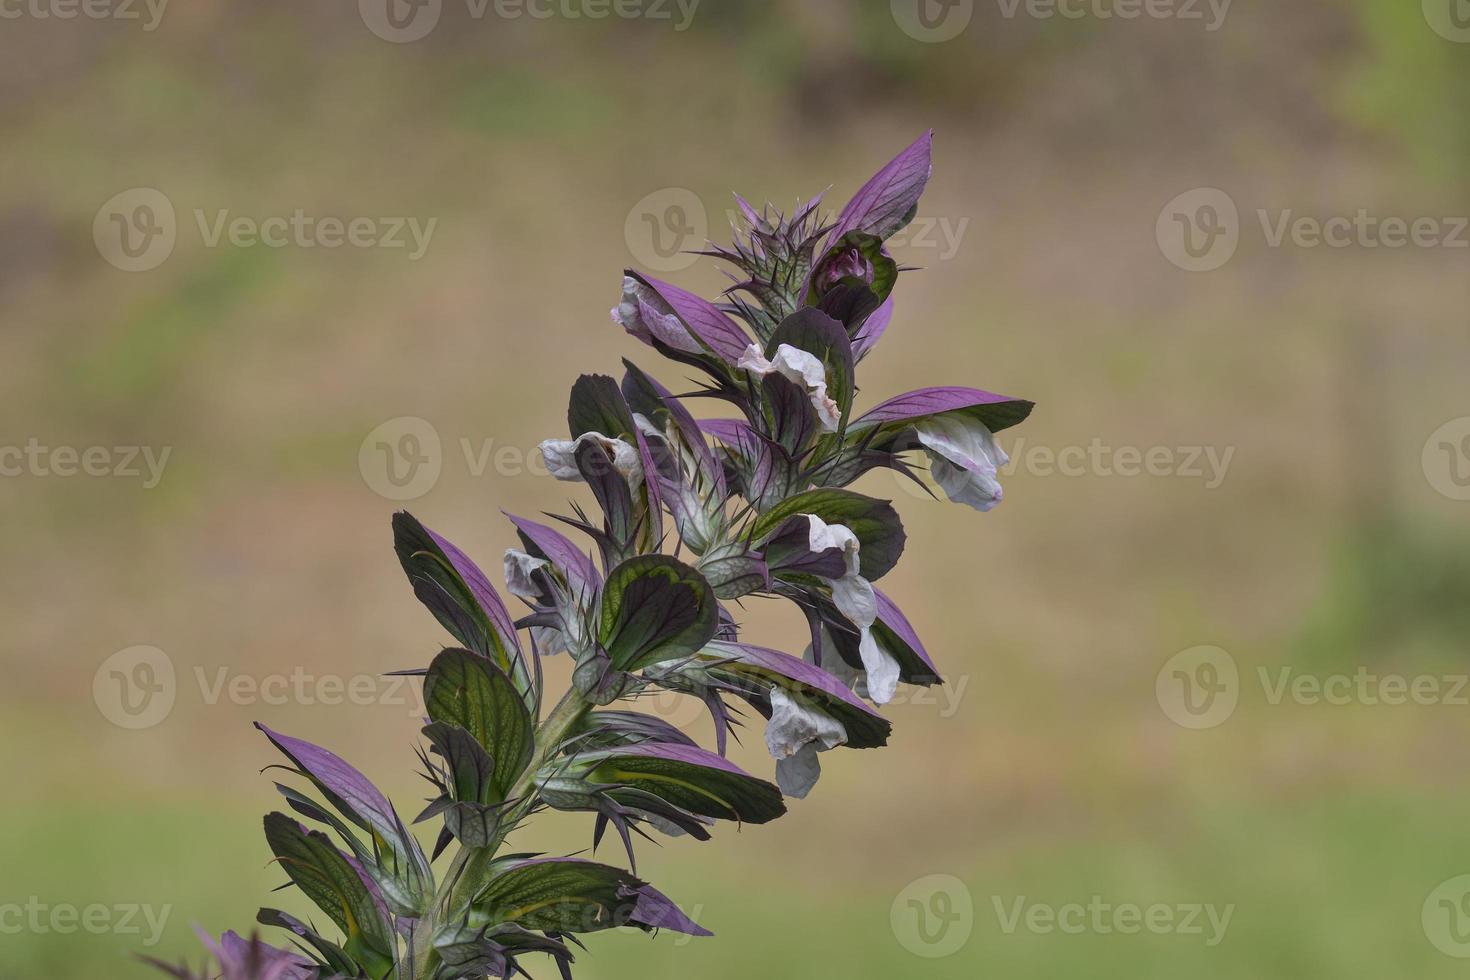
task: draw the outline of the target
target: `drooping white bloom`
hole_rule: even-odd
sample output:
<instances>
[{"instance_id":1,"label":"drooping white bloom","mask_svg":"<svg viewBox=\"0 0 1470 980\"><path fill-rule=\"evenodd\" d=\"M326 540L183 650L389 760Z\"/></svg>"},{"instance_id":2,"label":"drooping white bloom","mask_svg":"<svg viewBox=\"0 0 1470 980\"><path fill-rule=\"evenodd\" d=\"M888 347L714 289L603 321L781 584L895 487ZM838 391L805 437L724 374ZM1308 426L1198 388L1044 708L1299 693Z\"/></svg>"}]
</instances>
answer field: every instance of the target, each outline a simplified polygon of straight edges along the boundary
<instances>
[{"instance_id":1,"label":"drooping white bloom","mask_svg":"<svg viewBox=\"0 0 1470 980\"><path fill-rule=\"evenodd\" d=\"M584 478L576 466L575 455L584 442L591 441L601 445L611 456L614 468L627 480L631 488L635 490L642 485L644 476L640 457L637 448L624 440L612 438L596 432L588 432L573 440L548 439L540 443L539 447L551 475L560 480L569 481L580 481Z\"/></svg>"},{"instance_id":2,"label":"drooping white bloom","mask_svg":"<svg viewBox=\"0 0 1470 980\"><path fill-rule=\"evenodd\" d=\"M1009 463L1009 457L999 446L990 430L978 420L954 414L930 417L914 425L918 439L925 447L930 458L931 473L950 500L965 504L979 511L989 511L1003 500L1003 490L997 479L998 470Z\"/></svg>"},{"instance_id":3,"label":"drooping white bloom","mask_svg":"<svg viewBox=\"0 0 1470 980\"><path fill-rule=\"evenodd\" d=\"M765 731L765 739L768 750L776 762L777 785L788 797L805 798L820 776L818 753L846 743L848 739L847 732L840 722L810 704L793 699L779 687L773 687L770 695L772 714Z\"/></svg>"},{"instance_id":4,"label":"drooping white bloom","mask_svg":"<svg viewBox=\"0 0 1470 980\"><path fill-rule=\"evenodd\" d=\"M703 353L703 348L663 300L652 290L632 277L625 276L619 305L611 310L611 318L629 333L646 343L657 341L675 349L690 353Z\"/></svg>"},{"instance_id":5,"label":"drooping white bloom","mask_svg":"<svg viewBox=\"0 0 1470 980\"><path fill-rule=\"evenodd\" d=\"M900 676L900 667L896 659L881 647L871 629L878 616L877 598L872 585L860 575L859 539L848 527L838 524L828 524L815 515L806 515L809 521L809 548L814 553L836 548L843 552L846 571L841 578L830 580L834 604L842 615L860 631L859 654L864 665L868 695L876 704L884 704L893 699Z\"/></svg>"},{"instance_id":6,"label":"drooping white bloom","mask_svg":"<svg viewBox=\"0 0 1470 980\"><path fill-rule=\"evenodd\" d=\"M737 362L737 366L762 378L774 372L803 388L807 393L822 425L827 431L836 431L841 419L841 408L829 397L824 364L815 355L787 344L779 345L773 358L767 359L758 345L751 344Z\"/></svg>"}]
</instances>

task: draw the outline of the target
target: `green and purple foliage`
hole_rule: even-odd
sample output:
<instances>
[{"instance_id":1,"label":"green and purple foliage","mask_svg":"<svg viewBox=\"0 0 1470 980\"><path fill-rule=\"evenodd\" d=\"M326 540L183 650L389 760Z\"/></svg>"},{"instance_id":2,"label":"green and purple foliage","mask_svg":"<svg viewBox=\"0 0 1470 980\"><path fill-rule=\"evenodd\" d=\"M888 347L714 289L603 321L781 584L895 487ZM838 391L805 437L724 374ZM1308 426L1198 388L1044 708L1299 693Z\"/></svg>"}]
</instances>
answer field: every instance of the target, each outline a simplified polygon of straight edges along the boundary
<instances>
[{"instance_id":1,"label":"green and purple foliage","mask_svg":"<svg viewBox=\"0 0 1470 980\"><path fill-rule=\"evenodd\" d=\"M898 684L936 685L940 674L906 617L873 583L894 567L905 545L905 532L892 505L843 488L868 470L885 466L914 479L909 453L927 459L934 480L950 499L984 512L1002 500L996 473L1007 461L992 434L1026 419L1032 403L969 388L939 387L907 392L855 416L856 364L871 352L890 322L898 268L883 243L912 219L932 166L928 133L877 173L829 225L814 201L786 216L739 201L745 227L734 246L708 252L740 270L721 305L629 270L613 317L629 334L705 377L699 389L679 397L628 361L623 379L585 375L571 389L569 440L546 440L540 448L556 478L587 483L601 512L555 519L590 542L585 548L549 525L511 516L522 545L503 559L507 590L529 608L515 620L484 572L458 548L405 512L393 518L394 546L416 594L457 642L421 670L428 717L418 758L438 795L417 819L441 823L436 845L428 855L390 802L356 769L331 752L258 726L315 794L278 784L289 811L265 817L266 838L283 872L340 930L333 938L279 910L261 909L258 922L285 930L291 951L232 933L206 943L227 980L297 980L335 977L446 980L513 976L530 953L550 956L566 977L583 934L618 927L709 935L635 872L633 835L685 835L705 841L717 820L763 824L785 813L784 797L804 797L818 780L820 752L885 745L891 726L874 708L891 700ZM632 871L586 860L501 852L508 836L545 807L595 814L594 847L614 828ZM727 603L751 597L785 597L803 610L811 631L803 658L743 643ZM666 722L635 710L638 696L661 688L700 697L716 723L717 751L706 750ZM748 774L723 756L742 705L762 716L776 784ZM540 658L571 657L573 685L548 710ZM691 398L720 399L735 408L735 417L697 421L685 401ZM188 968L156 964L178 978L196 977ZM453 859L437 874L432 864L451 846Z\"/></svg>"}]
</instances>

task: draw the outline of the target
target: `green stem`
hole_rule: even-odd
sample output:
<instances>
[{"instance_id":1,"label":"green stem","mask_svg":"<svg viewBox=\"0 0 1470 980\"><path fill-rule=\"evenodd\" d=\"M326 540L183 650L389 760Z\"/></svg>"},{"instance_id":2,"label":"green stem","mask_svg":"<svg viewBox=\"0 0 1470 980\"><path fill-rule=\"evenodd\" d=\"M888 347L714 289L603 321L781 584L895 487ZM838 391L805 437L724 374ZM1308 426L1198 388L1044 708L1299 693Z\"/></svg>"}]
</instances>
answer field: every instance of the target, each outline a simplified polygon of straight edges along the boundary
<instances>
[{"instance_id":1,"label":"green stem","mask_svg":"<svg viewBox=\"0 0 1470 980\"><path fill-rule=\"evenodd\" d=\"M440 883L430 908L430 913L415 931L411 956L416 980L431 980L438 958L432 944L432 936L443 924L456 920L466 912L474 895L483 886L486 872L505 838L530 809L535 789L536 775L592 705L571 687L537 728L533 756L525 771L512 789L508 798L524 800L503 818L488 846L478 848L460 847Z\"/></svg>"}]
</instances>

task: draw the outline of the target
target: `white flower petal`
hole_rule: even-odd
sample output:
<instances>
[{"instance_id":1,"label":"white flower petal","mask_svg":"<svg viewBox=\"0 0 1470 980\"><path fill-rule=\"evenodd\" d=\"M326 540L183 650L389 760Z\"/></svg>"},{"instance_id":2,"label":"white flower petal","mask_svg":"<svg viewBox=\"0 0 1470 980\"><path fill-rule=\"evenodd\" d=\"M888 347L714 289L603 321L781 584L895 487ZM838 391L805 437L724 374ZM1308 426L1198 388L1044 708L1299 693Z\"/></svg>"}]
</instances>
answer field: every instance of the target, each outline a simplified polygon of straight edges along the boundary
<instances>
[{"instance_id":1,"label":"white flower petal","mask_svg":"<svg viewBox=\"0 0 1470 980\"><path fill-rule=\"evenodd\" d=\"M895 695L900 675L900 666L895 658L881 647L869 628L862 628L859 651L865 670L865 684L869 698L880 705L890 702Z\"/></svg>"},{"instance_id":2,"label":"white flower petal","mask_svg":"<svg viewBox=\"0 0 1470 980\"><path fill-rule=\"evenodd\" d=\"M1009 463L1009 458L996 442L994 436L985 425L977 420L955 415L930 417L914 425L918 439L927 448L930 458L932 475L950 499L983 512L991 509L1003 500L1003 492L997 478L998 470Z\"/></svg>"},{"instance_id":3,"label":"white flower petal","mask_svg":"<svg viewBox=\"0 0 1470 980\"><path fill-rule=\"evenodd\" d=\"M551 565L547 560L536 558L518 549L507 549L504 558L504 576L509 591L518 597L538 602L542 597L542 590L533 582L533 575L538 571Z\"/></svg>"},{"instance_id":4,"label":"white flower petal","mask_svg":"<svg viewBox=\"0 0 1470 980\"><path fill-rule=\"evenodd\" d=\"M820 778L821 769L816 744L807 744L790 757L779 759L776 764L776 780L778 787L785 796L800 799L805 799Z\"/></svg>"},{"instance_id":5,"label":"white flower petal","mask_svg":"<svg viewBox=\"0 0 1470 980\"><path fill-rule=\"evenodd\" d=\"M777 783L784 794L803 799L817 781L821 772L817 754L847 742L847 732L840 722L808 703L792 699L780 687L772 687L771 694L772 716L767 725L765 738L768 750L777 761Z\"/></svg>"},{"instance_id":6,"label":"white flower petal","mask_svg":"<svg viewBox=\"0 0 1470 980\"><path fill-rule=\"evenodd\" d=\"M772 714L765 731L765 740L769 753L778 760L792 756L804 745L812 743L818 744L825 750L847 742L847 732L840 722L804 700L795 700L779 687L773 687L770 694Z\"/></svg>"},{"instance_id":7,"label":"white flower petal","mask_svg":"<svg viewBox=\"0 0 1470 980\"><path fill-rule=\"evenodd\" d=\"M643 474L641 460L637 448L623 440L610 438L599 433L588 432L574 440L545 439L539 447L551 475L560 480L580 482L583 478L575 463L575 453L585 441L592 441L602 446L612 456L614 468L627 480L631 488L635 490L643 484Z\"/></svg>"},{"instance_id":8,"label":"white flower petal","mask_svg":"<svg viewBox=\"0 0 1470 980\"><path fill-rule=\"evenodd\" d=\"M777 373L803 388L807 393L822 425L828 431L836 431L841 419L841 408L829 397L824 365L815 355L787 344L779 345L773 359L766 359L759 345L751 344L737 362L737 367L763 377L772 373Z\"/></svg>"},{"instance_id":9,"label":"white flower petal","mask_svg":"<svg viewBox=\"0 0 1470 980\"><path fill-rule=\"evenodd\" d=\"M612 319L632 335L647 343L656 340L678 350L693 353L703 353L703 349L674 313L666 310L666 305L656 293L631 277L625 276L619 305L611 311Z\"/></svg>"}]
</instances>

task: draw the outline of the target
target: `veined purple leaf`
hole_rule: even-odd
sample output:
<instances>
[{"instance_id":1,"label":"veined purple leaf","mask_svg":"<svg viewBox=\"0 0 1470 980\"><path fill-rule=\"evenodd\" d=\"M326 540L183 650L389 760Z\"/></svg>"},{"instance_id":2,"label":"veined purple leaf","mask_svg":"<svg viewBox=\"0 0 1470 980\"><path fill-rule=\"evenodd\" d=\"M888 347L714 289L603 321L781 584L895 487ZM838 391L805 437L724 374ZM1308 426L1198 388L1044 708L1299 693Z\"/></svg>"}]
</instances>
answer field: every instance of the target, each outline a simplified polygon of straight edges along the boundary
<instances>
[{"instance_id":1,"label":"veined purple leaf","mask_svg":"<svg viewBox=\"0 0 1470 980\"><path fill-rule=\"evenodd\" d=\"M856 230L886 238L901 228L910 220L932 171L932 131L931 129L877 172L854 196L839 215L828 241L834 243L850 232Z\"/></svg>"},{"instance_id":2,"label":"veined purple leaf","mask_svg":"<svg viewBox=\"0 0 1470 980\"><path fill-rule=\"evenodd\" d=\"M656 716L632 711L614 710L592 711L584 717L581 727L582 733L588 736L587 743L595 747L640 744L646 742L695 745L693 739L685 733L668 722Z\"/></svg>"},{"instance_id":3,"label":"veined purple leaf","mask_svg":"<svg viewBox=\"0 0 1470 980\"><path fill-rule=\"evenodd\" d=\"M748 644L715 640L704 648L701 658L712 663L728 661L727 669L734 674L748 677L767 687L778 686L816 700L821 708L844 724L849 737L848 746L855 748L872 748L886 744L892 724L862 701L835 677L819 667L781 652Z\"/></svg>"},{"instance_id":4,"label":"veined purple leaf","mask_svg":"<svg viewBox=\"0 0 1470 980\"><path fill-rule=\"evenodd\" d=\"M515 526L525 542L563 572L574 590L580 593L593 593L601 586L601 576L590 556L580 550L566 537L550 527L504 512Z\"/></svg>"},{"instance_id":5,"label":"veined purple leaf","mask_svg":"<svg viewBox=\"0 0 1470 980\"><path fill-rule=\"evenodd\" d=\"M698 424L683 403L661 384L625 358L626 373L622 385L625 398L635 411L649 416L655 404L668 412L684 441L695 455L701 469L721 497L725 492L723 470L715 460Z\"/></svg>"},{"instance_id":6,"label":"veined purple leaf","mask_svg":"<svg viewBox=\"0 0 1470 980\"><path fill-rule=\"evenodd\" d=\"M870 314L859 329L852 342L853 357L859 361L875 346L889 326L894 310L894 299L891 294L877 310Z\"/></svg>"},{"instance_id":7,"label":"veined purple leaf","mask_svg":"<svg viewBox=\"0 0 1470 980\"><path fill-rule=\"evenodd\" d=\"M725 443L734 445L739 443L743 440L755 435L754 431L747 421L743 419L710 419L698 421L701 430Z\"/></svg>"},{"instance_id":8,"label":"veined purple leaf","mask_svg":"<svg viewBox=\"0 0 1470 980\"><path fill-rule=\"evenodd\" d=\"M495 627L509 646L518 647L514 625L499 595L481 569L459 549L449 541L430 529L424 528L444 552L454 568L470 588Z\"/></svg>"},{"instance_id":9,"label":"veined purple leaf","mask_svg":"<svg viewBox=\"0 0 1470 980\"><path fill-rule=\"evenodd\" d=\"M535 858L510 865L493 878L475 898L473 911L493 924L510 921L528 929L553 933L594 931L619 926L632 926L646 930L664 928L700 937L711 934L681 914L669 898L627 871L579 858Z\"/></svg>"},{"instance_id":10,"label":"veined purple leaf","mask_svg":"<svg viewBox=\"0 0 1470 980\"><path fill-rule=\"evenodd\" d=\"M395 943L391 922L380 915L378 901L360 877L360 866L355 866L335 847L324 833L308 830L283 813L267 814L264 822L267 840L281 867L302 892L331 917L348 938L343 949L380 977L392 963L391 952Z\"/></svg>"},{"instance_id":11,"label":"veined purple leaf","mask_svg":"<svg viewBox=\"0 0 1470 980\"><path fill-rule=\"evenodd\" d=\"M939 680L939 673L913 627L896 604L885 594L875 587L874 591L877 601L878 617L876 627L880 641L898 659L903 673L900 678L906 683L926 683L926 677L934 681Z\"/></svg>"},{"instance_id":12,"label":"veined purple leaf","mask_svg":"<svg viewBox=\"0 0 1470 980\"><path fill-rule=\"evenodd\" d=\"M641 281L654 291L682 322L692 335L728 363L734 364L753 341L739 325L710 302L695 294L670 284L629 271L627 275Z\"/></svg>"},{"instance_id":13,"label":"veined purple leaf","mask_svg":"<svg viewBox=\"0 0 1470 980\"><path fill-rule=\"evenodd\" d=\"M471 650L494 661L505 671L524 672L518 637L512 620L498 594L480 568L454 545L424 525L405 510L393 516L394 545L401 563L419 598L452 635Z\"/></svg>"},{"instance_id":14,"label":"veined purple leaf","mask_svg":"<svg viewBox=\"0 0 1470 980\"><path fill-rule=\"evenodd\" d=\"M656 796L690 813L716 819L733 819L752 824L762 824L777 818L786 811L780 792L775 786L749 774L724 758L697 746L682 744L639 743L579 755L581 760L598 761L589 778L602 783L627 786Z\"/></svg>"},{"instance_id":15,"label":"veined purple leaf","mask_svg":"<svg viewBox=\"0 0 1470 980\"><path fill-rule=\"evenodd\" d=\"M372 830L392 841L398 834L400 822L390 802L364 775L334 753L308 742L275 732L257 721L254 725L313 782L336 808L360 827Z\"/></svg>"},{"instance_id":16,"label":"veined purple leaf","mask_svg":"<svg viewBox=\"0 0 1470 980\"><path fill-rule=\"evenodd\" d=\"M682 912L672 900L651 886L643 885L637 889L633 918L640 924L651 929L667 929L674 932L699 937L712 937L713 933L696 923Z\"/></svg>"},{"instance_id":17,"label":"veined purple leaf","mask_svg":"<svg viewBox=\"0 0 1470 980\"><path fill-rule=\"evenodd\" d=\"M920 389L895 396L863 414L850 425L849 431L856 433L875 425L899 422L911 422L925 417L952 411L971 410L993 433L1024 421L1034 406L1032 402L967 387L933 387Z\"/></svg>"}]
</instances>

